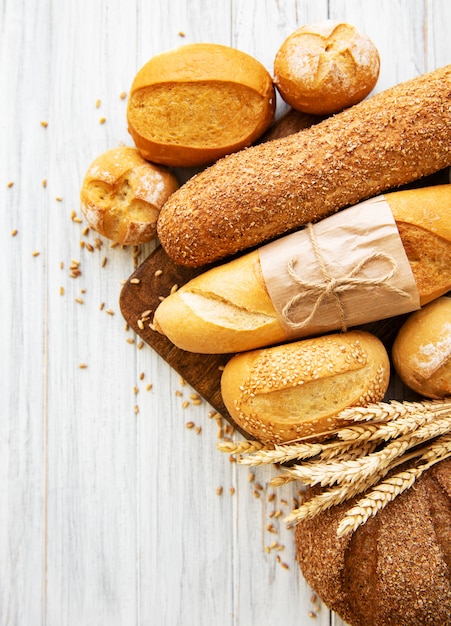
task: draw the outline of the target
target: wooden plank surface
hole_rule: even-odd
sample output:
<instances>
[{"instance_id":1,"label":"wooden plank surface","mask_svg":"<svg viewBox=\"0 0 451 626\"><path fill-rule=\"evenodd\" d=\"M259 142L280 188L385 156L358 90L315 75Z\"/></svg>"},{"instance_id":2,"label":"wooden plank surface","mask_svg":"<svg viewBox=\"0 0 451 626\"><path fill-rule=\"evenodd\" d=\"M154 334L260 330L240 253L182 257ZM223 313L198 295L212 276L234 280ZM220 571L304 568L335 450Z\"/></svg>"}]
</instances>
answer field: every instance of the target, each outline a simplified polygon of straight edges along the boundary
<instances>
[{"instance_id":1,"label":"wooden plank surface","mask_svg":"<svg viewBox=\"0 0 451 626\"><path fill-rule=\"evenodd\" d=\"M190 385L183 384L178 374L123 321L119 300L123 283L153 251L155 243L138 250L115 248L80 223L79 188L88 164L101 152L122 143L131 144L125 120L126 97L135 73L153 54L188 42L209 41L235 46L259 58L271 72L274 54L287 35L302 24L330 17L344 19L365 30L380 50L382 66L376 91L451 62L448 27L451 22L451 6L444 0L225 0L209 2L202 0L1 0L0 27L1 160L0 209L1 370L0 375L0 626L209 625L224 626L342 624L322 606L315 619L308 616L316 604L294 561L292 535L273 511L289 511L296 488L279 490L269 503L267 485L274 471L270 468L255 471L255 482L249 481L249 472L216 451L219 425L206 401L197 404ZM264 550L275 541L286 547L282 551Z\"/></svg>"}]
</instances>

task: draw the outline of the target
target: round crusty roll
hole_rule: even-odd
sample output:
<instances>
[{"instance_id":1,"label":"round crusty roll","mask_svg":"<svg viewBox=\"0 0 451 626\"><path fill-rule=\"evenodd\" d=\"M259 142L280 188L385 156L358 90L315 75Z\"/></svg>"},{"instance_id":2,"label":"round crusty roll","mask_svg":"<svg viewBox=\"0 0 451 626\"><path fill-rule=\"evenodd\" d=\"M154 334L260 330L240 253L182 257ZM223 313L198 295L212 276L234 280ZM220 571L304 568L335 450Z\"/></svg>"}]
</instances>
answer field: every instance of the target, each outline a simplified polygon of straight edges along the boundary
<instances>
[{"instance_id":1,"label":"round crusty roll","mask_svg":"<svg viewBox=\"0 0 451 626\"><path fill-rule=\"evenodd\" d=\"M431 398L436 399L451 395L451 297L443 296L410 315L397 334L392 349L392 357L395 368L402 381L410 388L421 395Z\"/></svg>"},{"instance_id":2,"label":"round crusty roll","mask_svg":"<svg viewBox=\"0 0 451 626\"><path fill-rule=\"evenodd\" d=\"M294 32L285 40L275 56L274 65L274 81L283 99L294 108L300 111L317 115L332 114L340 111L363 100L373 89L379 77L380 61L378 50L370 38L352 25L339 21L328 20L304 26Z\"/></svg>"},{"instance_id":3,"label":"round crusty roll","mask_svg":"<svg viewBox=\"0 0 451 626\"><path fill-rule=\"evenodd\" d=\"M155 162L178 167L191 167L209 164L223 156L248 146L261 136L273 121L275 109L275 91L270 74L258 61L249 55L232 47L208 43L196 43L182 46L155 56L138 71L132 84L127 110L128 129L137 147L145 158Z\"/></svg>"},{"instance_id":4,"label":"round crusty roll","mask_svg":"<svg viewBox=\"0 0 451 626\"><path fill-rule=\"evenodd\" d=\"M351 499L310 519L299 522L295 529L295 539L297 559L304 577L311 588L321 597L325 604L351 626L451 626L451 459L447 459L430 468L415 482L414 486L397 497L352 534L337 539L338 523L355 502Z\"/></svg>"},{"instance_id":5,"label":"round crusty roll","mask_svg":"<svg viewBox=\"0 0 451 626\"><path fill-rule=\"evenodd\" d=\"M341 334L332 334L264 349L241 353L232 357L225 366L221 379L221 390L224 403L232 418L243 431L265 443L280 443L329 432L337 427L338 421L334 416L347 407L381 401L388 387L390 371L389 357L381 341L370 333L356 330Z\"/></svg>"},{"instance_id":6,"label":"round crusty roll","mask_svg":"<svg viewBox=\"0 0 451 626\"><path fill-rule=\"evenodd\" d=\"M134 147L121 146L109 150L99 155L90 165L83 180L80 195L82 212L90 227L114 242L126 245L137 245L150 241L156 237L156 224L160 209L167 199L179 186L177 178L167 168L147 162Z\"/></svg>"}]
</instances>

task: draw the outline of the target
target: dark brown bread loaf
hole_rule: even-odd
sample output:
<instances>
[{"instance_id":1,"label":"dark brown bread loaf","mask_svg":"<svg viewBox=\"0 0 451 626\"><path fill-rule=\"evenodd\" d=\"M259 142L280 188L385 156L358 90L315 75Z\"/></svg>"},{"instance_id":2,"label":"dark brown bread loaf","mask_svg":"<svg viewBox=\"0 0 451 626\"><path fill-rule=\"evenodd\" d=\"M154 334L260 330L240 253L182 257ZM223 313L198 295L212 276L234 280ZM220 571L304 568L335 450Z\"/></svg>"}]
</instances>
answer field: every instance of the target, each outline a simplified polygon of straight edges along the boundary
<instances>
[{"instance_id":1,"label":"dark brown bread loaf","mask_svg":"<svg viewBox=\"0 0 451 626\"><path fill-rule=\"evenodd\" d=\"M246 149L222 159L190 180L171 196L160 213L157 227L160 240L168 255L177 263L190 266L201 266L269 240L311 221L316 221L344 207L389 189L415 180L451 165L451 64L382 92L318 124L290 136Z\"/></svg>"},{"instance_id":2,"label":"dark brown bread loaf","mask_svg":"<svg viewBox=\"0 0 451 626\"><path fill-rule=\"evenodd\" d=\"M451 458L432 467L412 487L396 498L352 534L338 539L336 535L338 524L344 512L351 507L352 501L336 506L310 520L299 523L295 530L297 557L302 572L307 582L331 609L352 626L451 626Z\"/></svg>"}]
</instances>

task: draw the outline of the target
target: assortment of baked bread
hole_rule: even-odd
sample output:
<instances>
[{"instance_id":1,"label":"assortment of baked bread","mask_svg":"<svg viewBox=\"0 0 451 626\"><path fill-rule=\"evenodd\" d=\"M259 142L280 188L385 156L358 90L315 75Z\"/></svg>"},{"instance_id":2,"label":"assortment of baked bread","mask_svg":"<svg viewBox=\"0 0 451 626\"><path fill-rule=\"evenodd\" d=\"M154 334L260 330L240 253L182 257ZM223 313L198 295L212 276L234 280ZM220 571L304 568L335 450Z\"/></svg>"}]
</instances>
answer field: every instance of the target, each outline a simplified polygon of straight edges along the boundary
<instances>
[{"instance_id":1,"label":"assortment of baked bread","mask_svg":"<svg viewBox=\"0 0 451 626\"><path fill-rule=\"evenodd\" d=\"M229 413L248 435L268 445L325 438L337 429L337 415L346 408L382 402L393 370L421 398L443 399L451 395L451 283L451 185L421 186L421 178L451 166L451 66L440 68L368 98L379 77L380 59L374 43L350 24L328 21L301 27L281 45L274 62L274 78L256 59L233 48L211 44L192 44L157 55L139 70L131 87L126 120L135 147L120 147L98 156L87 171L81 190L82 211L90 226L115 242L137 245L157 237L172 262L206 270L163 300L154 314L154 328L181 349L197 353L237 353L224 368L221 391ZM443 460L406 492L344 540L335 536L340 506L319 515L318 520L299 522L295 532L298 561L307 580L331 607L352 625L451 624L451 465ZM340 262L354 253L351 234L326 240L334 255L322 251L315 227L339 213L344 216L346 234L354 229L352 209L368 199L368 227L356 237L365 244L377 212L384 216L380 227L398 242L401 258L387 249L384 234L345 273ZM406 318L391 350L374 334L355 324L349 308L359 308L358 292L371 292L367 321L399 315L389 307L393 294L406 302ZM264 268L277 263L286 240L301 232L306 241L271 278ZM330 310L337 320L321 333L304 323L314 316L327 318L320 305ZM274 125L277 92L292 109ZM292 324L291 309L301 304L311 313ZM195 168L196 173L180 186L176 168ZM376 302L381 291L385 300L380 318ZM400 272L408 287L390 282ZM311 278L306 268L314 260ZM414 187L397 189L415 181Z\"/></svg>"}]
</instances>

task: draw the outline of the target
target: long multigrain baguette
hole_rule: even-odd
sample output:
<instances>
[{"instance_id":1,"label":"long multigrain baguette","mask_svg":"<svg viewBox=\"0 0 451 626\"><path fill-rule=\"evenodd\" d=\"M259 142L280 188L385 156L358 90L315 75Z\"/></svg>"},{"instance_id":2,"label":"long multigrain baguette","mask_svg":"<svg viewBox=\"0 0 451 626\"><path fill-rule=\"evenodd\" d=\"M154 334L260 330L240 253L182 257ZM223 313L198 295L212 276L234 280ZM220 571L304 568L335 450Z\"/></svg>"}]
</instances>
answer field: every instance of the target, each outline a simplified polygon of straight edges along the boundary
<instances>
[{"instance_id":1,"label":"long multigrain baguette","mask_svg":"<svg viewBox=\"0 0 451 626\"><path fill-rule=\"evenodd\" d=\"M224 158L186 182L167 202L160 213L157 227L160 240L167 254L179 265L202 266L277 237L311 221L316 221L345 207L430 174L451 165L451 64L384 91L314 126L290 136L249 148Z\"/></svg>"},{"instance_id":2,"label":"long multigrain baguette","mask_svg":"<svg viewBox=\"0 0 451 626\"><path fill-rule=\"evenodd\" d=\"M173 344L186 351L201 353L227 353L244 351L285 341L290 337L278 317L267 290L261 267L258 249L204 272L181 287L163 300L156 310L153 322L157 330L168 337ZM451 290L451 184L388 193L384 196L391 210L414 277L421 306Z\"/></svg>"}]
</instances>

